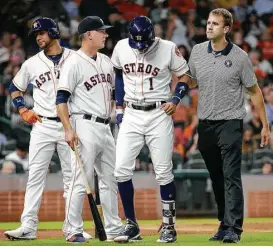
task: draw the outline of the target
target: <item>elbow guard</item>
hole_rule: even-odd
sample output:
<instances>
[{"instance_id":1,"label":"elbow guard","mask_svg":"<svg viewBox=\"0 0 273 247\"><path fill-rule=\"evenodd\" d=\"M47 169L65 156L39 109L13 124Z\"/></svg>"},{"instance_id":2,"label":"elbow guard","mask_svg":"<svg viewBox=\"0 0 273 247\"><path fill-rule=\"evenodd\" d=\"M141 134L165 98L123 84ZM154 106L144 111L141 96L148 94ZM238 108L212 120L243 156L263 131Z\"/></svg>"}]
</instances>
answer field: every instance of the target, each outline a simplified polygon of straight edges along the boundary
<instances>
[{"instance_id":1,"label":"elbow guard","mask_svg":"<svg viewBox=\"0 0 273 247\"><path fill-rule=\"evenodd\" d=\"M186 94L189 88L188 84L184 82L178 82L176 85L175 91L172 97L172 103L175 103L173 104L178 105L180 101Z\"/></svg>"},{"instance_id":2,"label":"elbow guard","mask_svg":"<svg viewBox=\"0 0 273 247\"><path fill-rule=\"evenodd\" d=\"M116 106L123 106L124 100L125 91L124 90L124 83L122 74L122 70L118 70L116 69L115 87L115 96Z\"/></svg>"}]
</instances>

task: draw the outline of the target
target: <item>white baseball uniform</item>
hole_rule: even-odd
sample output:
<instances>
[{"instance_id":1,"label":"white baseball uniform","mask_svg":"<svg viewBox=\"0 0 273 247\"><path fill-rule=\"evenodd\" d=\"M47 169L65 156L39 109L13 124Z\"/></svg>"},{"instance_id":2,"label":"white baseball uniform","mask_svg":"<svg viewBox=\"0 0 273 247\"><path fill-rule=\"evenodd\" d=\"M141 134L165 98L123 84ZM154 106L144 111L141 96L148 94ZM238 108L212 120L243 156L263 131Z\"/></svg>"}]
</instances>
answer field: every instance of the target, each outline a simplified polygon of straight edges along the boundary
<instances>
[{"instance_id":1,"label":"white baseball uniform","mask_svg":"<svg viewBox=\"0 0 273 247\"><path fill-rule=\"evenodd\" d=\"M96 61L90 57L88 57L80 48L65 64L59 81L58 90L65 90L71 93L69 102L72 126L79 138L79 154L89 181L90 187L94 180L94 167L98 175L100 196L103 212L105 225L105 229L108 239L116 236L122 226L122 223L118 215L117 188L117 184L114 175L115 151L115 145L109 124L102 123L102 121L108 122L110 117L112 92L114 84L114 74L113 67L109 58L105 54L97 53ZM63 229L65 235L67 239L78 233L82 233L82 224L81 215L84 198L86 194L85 188L79 167L73 166L73 178L70 187L70 192L68 196L67 212L66 219Z\"/></svg>"},{"instance_id":2,"label":"white baseball uniform","mask_svg":"<svg viewBox=\"0 0 273 247\"><path fill-rule=\"evenodd\" d=\"M71 150L64 138L64 129L60 121L46 119L48 118L57 118L56 105L56 93L60 71L65 61L74 52L68 49L64 49L62 57L58 65L54 67L54 63L45 55L44 50L38 53L24 62L19 71L16 75L13 80L14 85L22 92L26 91L29 82L33 85L34 111L41 116L42 123L37 121L33 126L31 133L29 152L29 175L25 195L24 210L21 217L21 222L23 227L27 227L37 231L38 219L38 212L41 202L43 190L45 186L45 181L51 159L56 147L60 159L63 176L64 190L64 198L66 198L69 187L71 172Z\"/></svg>"},{"instance_id":3,"label":"white baseball uniform","mask_svg":"<svg viewBox=\"0 0 273 247\"><path fill-rule=\"evenodd\" d=\"M170 86L173 71L178 77L186 73L189 69L185 60L174 43L172 42L156 38L152 45L144 52L133 49L129 46L128 39L124 39L118 42L114 49L113 54L111 59L114 66L118 69L122 69L123 75L125 95L124 99L127 105L117 138L115 175L117 178L118 182L125 182L132 178L135 165L135 160L145 142L149 147L157 181L161 186L170 183L173 179L172 168L173 136L173 124L171 116L167 115L160 107L164 101L169 101L171 95ZM134 109L145 106L153 109L147 111Z\"/></svg>"}]
</instances>

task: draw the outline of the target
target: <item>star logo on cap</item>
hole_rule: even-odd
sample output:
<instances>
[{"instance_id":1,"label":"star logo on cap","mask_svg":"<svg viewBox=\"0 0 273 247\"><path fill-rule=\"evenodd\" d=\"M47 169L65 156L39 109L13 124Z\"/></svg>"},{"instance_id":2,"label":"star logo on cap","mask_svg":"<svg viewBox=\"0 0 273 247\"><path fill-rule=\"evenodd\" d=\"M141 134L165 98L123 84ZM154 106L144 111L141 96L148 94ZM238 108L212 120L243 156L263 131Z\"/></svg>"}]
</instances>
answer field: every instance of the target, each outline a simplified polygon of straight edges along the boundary
<instances>
[{"instance_id":1,"label":"star logo on cap","mask_svg":"<svg viewBox=\"0 0 273 247\"><path fill-rule=\"evenodd\" d=\"M39 22L37 21L33 23L33 29L36 29L40 27L41 26Z\"/></svg>"},{"instance_id":2,"label":"star logo on cap","mask_svg":"<svg viewBox=\"0 0 273 247\"><path fill-rule=\"evenodd\" d=\"M142 39L142 36L138 35L137 37L136 35L136 39L139 41L143 40Z\"/></svg>"}]
</instances>

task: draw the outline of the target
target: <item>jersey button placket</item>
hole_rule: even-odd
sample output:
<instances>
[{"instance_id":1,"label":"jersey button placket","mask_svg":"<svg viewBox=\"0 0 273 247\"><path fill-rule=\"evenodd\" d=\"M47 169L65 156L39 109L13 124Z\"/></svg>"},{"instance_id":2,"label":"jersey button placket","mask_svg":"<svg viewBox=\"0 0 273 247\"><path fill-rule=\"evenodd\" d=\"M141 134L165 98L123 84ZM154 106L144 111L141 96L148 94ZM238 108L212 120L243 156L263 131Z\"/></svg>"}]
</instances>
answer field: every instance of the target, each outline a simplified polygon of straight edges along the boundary
<instances>
[{"instance_id":1,"label":"jersey button placket","mask_svg":"<svg viewBox=\"0 0 273 247\"><path fill-rule=\"evenodd\" d=\"M217 69L216 71L217 65L217 57L220 57L218 56L214 56L212 68L211 74L213 79L212 82L213 80L213 86L212 90L213 90L212 94L213 98L213 114L215 111L216 104L215 100L216 96L215 94L215 90L217 82L216 80L217 76Z\"/></svg>"}]
</instances>

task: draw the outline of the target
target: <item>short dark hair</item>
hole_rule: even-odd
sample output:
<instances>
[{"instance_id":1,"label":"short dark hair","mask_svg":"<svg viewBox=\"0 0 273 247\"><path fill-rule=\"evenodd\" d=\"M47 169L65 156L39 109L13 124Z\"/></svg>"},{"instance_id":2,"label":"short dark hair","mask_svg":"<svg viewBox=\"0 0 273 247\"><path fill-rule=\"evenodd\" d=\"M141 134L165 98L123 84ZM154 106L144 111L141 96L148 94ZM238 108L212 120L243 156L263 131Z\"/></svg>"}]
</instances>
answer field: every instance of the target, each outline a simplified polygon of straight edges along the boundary
<instances>
[{"instance_id":1,"label":"short dark hair","mask_svg":"<svg viewBox=\"0 0 273 247\"><path fill-rule=\"evenodd\" d=\"M233 18L231 12L226 9L222 8L219 8L212 10L209 15L223 16L224 20L224 24L225 26L229 26L231 28L233 24Z\"/></svg>"},{"instance_id":2,"label":"short dark hair","mask_svg":"<svg viewBox=\"0 0 273 247\"><path fill-rule=\"evenodd\" d=\"M27 152L28 152L29 148L29 143L25 140L18 140L16 143L16 148L22 151Z\"/></svg>"}]
</instances>

